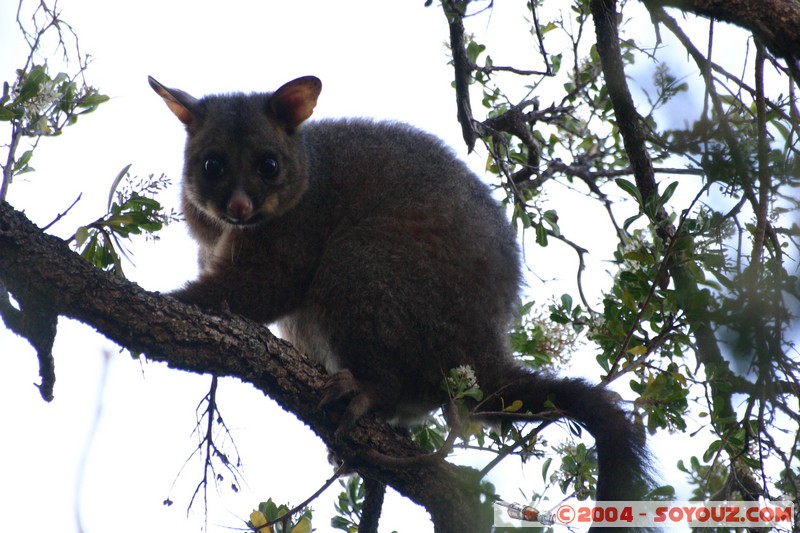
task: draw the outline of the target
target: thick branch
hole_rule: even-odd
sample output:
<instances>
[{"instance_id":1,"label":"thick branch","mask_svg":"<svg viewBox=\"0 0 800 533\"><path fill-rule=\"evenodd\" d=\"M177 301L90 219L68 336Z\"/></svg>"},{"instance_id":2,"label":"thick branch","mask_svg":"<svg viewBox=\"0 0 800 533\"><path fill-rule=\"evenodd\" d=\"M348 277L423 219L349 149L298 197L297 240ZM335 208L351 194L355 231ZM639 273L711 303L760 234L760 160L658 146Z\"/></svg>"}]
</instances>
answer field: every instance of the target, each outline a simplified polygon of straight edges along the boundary
<instances>
[{"instance_id":1,"label":"thick branch","mask_svg":"<svg viewBox=\"0 0 800 533\"><path fill-rule=\"evenodd\" d=\"M57 329L57 320L58 316L46 308L24 300L20 300L20 309L16 309L11 303L9 293L0 279L0 318L8 329L27 339L36 351L39 362L39 371L42 382L37 386L43 399L48 402L53 400L55 380L55 366L52 351Z\"/></svg>"},{"instance_id":2,"label":"thick branch","mask_svg":"<svg viewBox=\"0 0 800 533\"><path fill-rule=\"evenodd\" d=\"M372 479L364 479L365 497L362 509L361 519L359 525L358 533L377 533L379 520L383 505L386 488L385 484Z\"/></svg>"},{"instance_id":3,"label":"thick branch","mask_svg":"<svg viewBox=\"0 0 800 533\"><path fill-rule=\"evenodd\" d=\"M149 293L135 284L95 269L70 250L63 241L43 233L24 216L5 203L0 203L0 279L16 300L30 302L52 314L70 317L92 326L111 340L179 370L236 377L255 386L311 427L329 446L334 453L365 477L386 483L431 512L437 532L462 532L486 530L480 525L477 486L473 470L454 466L444 462L411 464L396 469L363 461L367 449L383 455L405 457L424 454L415 444L398 431L373 419L362 422L347 437L334 439L338 423L334 412L317 409L325 379L324 373L287 343L274 337L267 328L233 315L210 315L156 293Z\"/></svg>"},{"instance_id":4,"label":"thick branch","mask_svg":"<svg viewBox=\"0 0 800 533\"><path fill-rule=\"evenodd\" d=\"M657 195L657 191L652 162L645 143L646 137L644 122L636 109L626 81L620 48L616 17L616 0L593 0L590 4L596 31L598 53L601 59L601 64L607 89L613 106L616 119L633 172L637 187L645 201Z\"/></svg>"},{"instance_id":5,"label":"thick branch","mask_svg":"<svg viewBox=\"0 0 800 533\"><path fill-rule=\"evenodd\" d=\"M684 11L737 25L752 32L776 55L794 61L800 58L800 2L794 0L641 0L647 5L676 7Z\"/></svg>"},{"instance_id":6,"label":"thick branch","mask_svg":"<svg viewBox=\"0 0 800 533\"><path fill-rule=\"evenodd\" d=\"M473 124L473 118L469 94L470 77L472 72L465 47L465 30L463 22L463 14L457 4L449 0L443 3L443 9L448 21L451 51L453 59L457 108L457 117L462 129L462 135L470 153L474 148L476 136Z\"/></svg>"}]
</instances>

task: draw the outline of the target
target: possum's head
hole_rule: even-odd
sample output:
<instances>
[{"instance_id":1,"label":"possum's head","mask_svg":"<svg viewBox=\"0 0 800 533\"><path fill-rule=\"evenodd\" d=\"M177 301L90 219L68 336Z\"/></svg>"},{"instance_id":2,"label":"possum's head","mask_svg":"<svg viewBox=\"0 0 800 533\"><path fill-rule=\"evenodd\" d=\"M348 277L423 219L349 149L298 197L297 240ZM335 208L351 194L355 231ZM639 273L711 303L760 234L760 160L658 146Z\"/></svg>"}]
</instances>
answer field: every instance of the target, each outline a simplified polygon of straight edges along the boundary
<instances>
[{"instance_id":1,"label":"possum's head","mask_svg":"<svg viewBox=\"0 0 800 533\"><path fill-rule=\"evenodd\" d=\"M182 91L165 87L150 77L149 83L179 120L185 124L188 135L185 156L183 188L184 201L217 222L237 226L250 226L281 216L297 204L308 187L307 158L298 128L312 113L321 89L320 79L307 75L287 83L273 93L217 95L197 99Z\"/></svg>"}]
</instances>

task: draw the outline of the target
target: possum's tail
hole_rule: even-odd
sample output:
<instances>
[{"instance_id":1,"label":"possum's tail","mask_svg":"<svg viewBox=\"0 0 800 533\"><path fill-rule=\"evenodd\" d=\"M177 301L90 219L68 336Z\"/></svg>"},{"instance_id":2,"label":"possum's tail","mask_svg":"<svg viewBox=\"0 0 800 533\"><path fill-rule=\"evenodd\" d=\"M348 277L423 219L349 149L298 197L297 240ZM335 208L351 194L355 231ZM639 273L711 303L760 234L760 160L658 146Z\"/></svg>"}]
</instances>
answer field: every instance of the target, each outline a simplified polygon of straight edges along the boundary
<instances>
[{"instance_id":1,"label":"possum's tail","mask_svg":"<svg viewBox=\"0 0 800 533\"><path fill-rule=\"evenodd\" d=\"M535 414L553 410L544 404L549 401L556 407L558 415L574 420L586 428L596 441L599 470L597 485L597 501L641 500L653 487L651 463L645 444L644 435L637 430L612 395L604 387L591 384L581 379L560 378L542 373L536 374L517 366L513 371L515 377L508 381L482 405L480 411L497 411L517 400L523 401L523 406L519 413L526 412ZM600 531L599 527L591 531Z\"/></svg>"}]
</instances>

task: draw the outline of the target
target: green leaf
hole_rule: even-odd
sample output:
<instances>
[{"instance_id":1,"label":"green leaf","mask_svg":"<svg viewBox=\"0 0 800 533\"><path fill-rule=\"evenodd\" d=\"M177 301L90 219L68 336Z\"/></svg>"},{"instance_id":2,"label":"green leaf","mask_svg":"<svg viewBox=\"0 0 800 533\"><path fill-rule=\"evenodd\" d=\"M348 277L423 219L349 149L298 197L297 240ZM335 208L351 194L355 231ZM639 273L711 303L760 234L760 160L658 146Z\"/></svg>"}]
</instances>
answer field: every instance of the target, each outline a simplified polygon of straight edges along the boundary
<instances>
[{"instance_id":1,"label":"green leaf","mask_svg":"<svg viewBox=\"0 0 800 533\"><path fill-rule=\"evenodd\" d=\"M558 225L558 213L554 210L548 210L544 212L542 217L543 221L549 225L551 230L556 236L560 236L560 229Z\"/></svg>"},{"instance_id":2,"label":"green leaf","mask_svg":"<svg viewBox=\"0 0 800 533\"><path fill-rule=\"evenodd\" d=\"M628 349L627 352L628 353L635 356L642 355L648 352L646 346L642 345L637 345L639 346L635 346Z\"/></svg>"},{"instance_id":3,"label":"green leaf","mask_svg":"<svg viewBox=\"0 0 800 533\"><path fill-rule=\"evenodd\" d=\"M716 440L709 445L703 456L703 461L709 462L711 459L718 451L722 446L722 440Z\"/></svg>"},{"instance_id":4,"label":"green leaf","mask_svg":"<svg viewBox=\"0 0 800 533\"><path fill-rule=\"evenodd\" d=\"M24 112L21 108L15 109L5 106L0 106L0 121L9 121L21 118L24 114Z\"/></svg>"},{"instance_id":5,"label":"green leaf","mask_svg":"<svg viewBox=\"0 0 800 533\"><path fill-rule=\"evenodd\" d=\"M623 224L623 229L627 231L631 224L641 217L642 213L641 212L626 219Z\"/></svg>"},{"instance_id":6,"label":"green leaf","mask_svg":"<svg viewBox=\"0 0 800 533\"><path fill-rule=\"evenodd\" d=\"M638 189L634 184L626 180L621 178L615 179L615 183L622 189L635 199L640 206L643 206L643 202L640 191Z\"/></svg>"},{"instance_id":7,"label":"green leaf","mask_svg":"<svg viewBox=\"0 0 800 533\"><path fill-rule=\"evenodd\" d=\"M678 185L677 181L671 183L665 188L664 192L661 196L659 202L659 206L662 207L666 204L673 195Z\"/></svg>"},{"instance_id":8,"label":"green leaf","mask_svg":"<svg viewBox=\"0 0 800 533\"><path fill-rule=\"evenodd\" d=\"M483 392L477 387L472 387L462 392L462 396L471 398L477 401L481 401L483 398Z\"/></svg>"},{"instance_id":9,"label":"green leaf","mask_svg":"<svg viewBox=\"0 0 800 533\"><path fill-rule=\"evenodd\" d=\"M485 45L479 44L473 41L470 41L467 46L466 51L469 59L472 63L476 63L479 55L486 49Z\"/></svg>"},{"instance_id":10,"label":"green leaf","mask_svg":"<svg viewBox=\"0 0 800 533\"><path fill-rule=\"evenodd\" d=\"M45 67L36 65L28 72L23 82L19 89L18 96L14 99L14 104L18 105L31 99L38 95L41 89L42 84L50 79L46 71Z\"/></svg>"},{"instance_id":11,"label":"green leaf","mask_svg":"<svg viewBox=\"0 0 800 533\"><path fill-rule=\"evenodd\" d=\"M291 533L309 533L311 530L311 522L308 518L304 516L299 521L296 525L292 528Z\"/></svg>"},{"instance_id":12,"label":"green leaf","mask_svg":"<svg viewBox=\"0 0 800 533\"><path fill-rule=\"evenodd\" d=\"M109 100L110 98L109 96L93 92L80 99L78 106L82 108L89 108L87 107L95 108L101 104Z\"/></svg>"},{"instance_id":13,"label":"green leaf","mask_svg":"<svg viewBox=\"0 0 800 533\"><path fill-rule=\"evenodd\" d=\"M655 258L651 255L647 253L641 251L637 251L633 250L624 254L623 257L628 260L638 262L645 264L655 264Z\"/></svg>"},{"instance_id":14,"label":"green leaf","mask_svg":"<svg viewBox=\"0 0 800 533\"><path fill-rule=\"evenodd\" d=\"M77 229L75 235L75 239L77 247L81 248L89 237L89 228L84 226Z\"/></svg>"},{"instance_id":15,"label":"green leaf","mask_svg":"<svg viewBox=\"0 0 800 533\"><path fill-rule=\"evenodd\" d=\"M543 463L541 471L543 480L547 481L548 479L548 471L550 467L552 462L552 458L547 458Z\"/></svg>"},{"instance_id":16,"label":"green leaf","mask_svg":"<svg viewBox=\"0 0 800 533\"><path fill-rule=\"evenodd\" d=\"M267 502L263 502L259 503L258 510L264 515L268 522L277 519L279 516L279 510L277 505L270 498Z\"/></svg>"},{"instance_id":17,"label":"green leaf","mask_svg":"<svg viewBox=\"0 0 800 533\"><path fill-rule=\"evenodd\" d=\"M548 243L547 231L541 222L535 226L536 234L536 243L543 247L546 247Z\"/></svg>"},{"instance_id":18,"label":"green leaf","mask_svg":"<svg viewBox=\"0 0 800 533\"><path fill-rule=\"evenodd\" d=\"M119 184L128 172L132 164L128 164L120 171L113 181L110 189L108 201L107 208L110 212L113 200L113 196Z\"/></svg>"},{"instance_id":19,"label":"green leaf","mask_svg":"<svg viewBox=\"0 0 800 533\"><path fill-rule=\"evenodd\" d=\"M25 173L33 170L28 164L33 154L33 150L26 150L20 157L16 162L14 166L12 174L17 175Z\"/></svg>"}]
</instances>

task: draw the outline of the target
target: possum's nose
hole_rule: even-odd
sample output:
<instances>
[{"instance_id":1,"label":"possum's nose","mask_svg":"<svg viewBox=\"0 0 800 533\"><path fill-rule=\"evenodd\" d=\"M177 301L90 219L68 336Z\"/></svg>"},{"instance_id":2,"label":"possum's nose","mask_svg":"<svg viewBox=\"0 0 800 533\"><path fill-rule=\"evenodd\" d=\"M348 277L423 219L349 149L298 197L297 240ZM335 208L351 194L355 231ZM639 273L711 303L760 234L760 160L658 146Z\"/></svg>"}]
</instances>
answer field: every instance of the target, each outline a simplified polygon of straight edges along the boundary
<instances>
[{"instance_id":1,"label":"possum's nose","mask_svg":"<svg viewBox=\"0 0 800 533\"><path fill-rule=\"evenodd\" d=\"M247 194L240 189L236 189L232 195L227 205L227 213L228 217L237 222L242 222L248 219L253 214L253 205L251 200Z\"/></svg>"}]
</instances>

